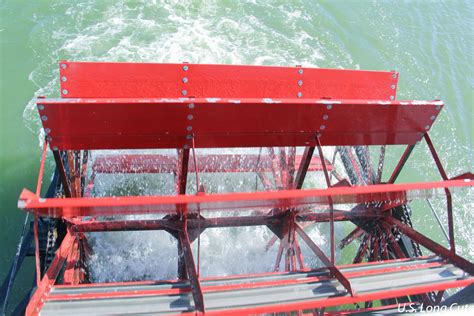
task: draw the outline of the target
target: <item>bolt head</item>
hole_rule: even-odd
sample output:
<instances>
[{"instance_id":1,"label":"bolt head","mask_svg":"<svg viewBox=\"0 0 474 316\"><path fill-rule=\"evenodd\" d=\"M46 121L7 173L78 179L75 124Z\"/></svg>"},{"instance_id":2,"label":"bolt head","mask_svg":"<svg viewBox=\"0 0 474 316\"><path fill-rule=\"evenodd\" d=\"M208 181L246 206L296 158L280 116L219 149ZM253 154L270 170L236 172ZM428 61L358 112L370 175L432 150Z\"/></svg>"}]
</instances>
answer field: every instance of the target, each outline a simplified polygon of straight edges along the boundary
<instances>
[{"instance_id":1,"label":"bolt head","mask_svg":"<svg viewBox=\"0 0 474 316\"><path fill-rule=\"evenodd\" d=\"M303 81L302 80L298 80L297 84L299 85L297 86L302 86L303 85Z\"/></svg>"},{"instance_id":2,"label":"bolt head","mask_svg":"<svg viewBox=\"0 0 474 316\"><path fill-rule=\"evenodd\" d=\"M186 65L184 65L183 68L184 71L186 71L190 68Z\"/></svg>"},{"instance_id":3,"label":"bolt head","mask_svg":"<svg viewBox=\"0 0 474 316\"><path fill-rule=\"evenodd\" d=\"M393 73L392 75L392 79L393 77L394 79L397 77L396 73Z\"/></svg>"},{"instance_id":4,"label":"bolt head","mask_svg":"<svg viewBox=\"0 0 474 316\"><path fill-rule=\"evenodd\" d=\"M298 92L297 95L298 98L301 98L302 97L302 93L300 92Z\"/></svg>"},{"instance_id":5,"label":"bolt head","mask_svg":"<svg viewBox=\"0 0 474 316\"><path fill-rule=\"evenodd\" d=\"M323 120L328 120L328 115L326 114L324 115L323 116Z\"/></svg>"},{"instance_id":6,"label":"bolt head","mask_svg":"<svg viewBox=\"0 0 474 316\"><path fill-rule=\"evenodd\" d=\"M426 125L425 128L425 130L429 130L430 129L430 125Z\"/></svg>"},{"instance_id":7,"label":"bolt head","mask_svg":"<svg viewBox=\"0 0 474 316\"><path fill-rule=\"evenodd\" d=\"M49 128L45 128L44 130L46 134L49 134L51 131L51 129Z\"/></svg>"},{"instance_id":8,"label":"bolt head","mask_svg":"<svg viewBox=\"0 0 474 316\"><path fill-rule=\"evenodd\" d=\"M182 80L183 83L187 83L188 82L188 78L186 77L185 76Z\"/></svg>"},{"instance_id":9,"label":"bolt head","mask_svg":"<svg viewBox=\"0 0 474 316\"><path fill-rule=\"evenodd\" d=\"M332 105L330 104L329 104L325 107L329 110L332 109Z\"/></svg>"},{"instance_id":10,"label":"bolt head","mask_svg":"<svg viewBox=\"0 0 474 316\"><path fill-rule=\"evenodd\" d=\"M38 104L38 109L40 110L44 110L44 105L40 104L39 106Z\"/></svg>"},{"instance_id":11,"label":"bolt head","mask_svg":"<svg viewBox=\"0 0 474 316\"><path fill-rule=\"evenodd\" d=\"M433 121L434 121L436 117L434 115L429 118Z\"/></svg>"},{"instance_id":12,"label":"bolt head","mask_svg":"<svg viewBox=\"0 0 474 316\"><path fill-rule=\"evenodd\" d=\"M187 141L188 140L192 140L193 136L189 134L187 135L186 136Z\"/></svg>"},{"instance_id":13,"label":"bolt head","mask_svg":"<svg viewBox=\"0 0 474 316\"><path fill-rule=\"evenodd\" d=\"M196 106L192 103L191 103L187 106L191 109L192 109Z\"/></svg>"},{"instance_id":14,"label":"bolt head","mask_svg":"<svg viewBox=\"0 0 474 316\"><path fill-rule=\"evenodd\" d=\"M391 89L394 90L395 90L396 86L393 84L392 86L391 84Z\"/></svg>"},{"instance_id":15,"label":"bolt head","mask_svg":"<svg viewBox=\"0 0 474 316\"><path fill-rule=\"evenodd\" d=\"M62 69L66 69L67 67L68 66L64 63L62 63L61 66Z\"/></svg>"},{"instance_id":16,"label":"bolt head","mask_svg":"<svg viewBox=\"0 0 474 316\"><path fill-rule=\"evenodd\" d=\"M42 121L47 121L48 119L48 117L44 115L41 117Z\"/></svg>"},{"instance_id":17,"label":"bolt head","mask_svg":"<svg viewBox=\"0 0 474 316\"><path fill-rule=\"evenodd\" d=\"M193 115L191 114L190 113L187 117L188 120L193 120Z\"/></svg>"},{"instance_id":18,"label":"bolt head","mask_svg":"<svg viewBox=\"0 0 474 316\"><path fill-rule=\"evenodd\" d=\"M183 90L181 91L182 95L187 95L187 90Z\"/></svg>"},{"instance_id":19,"label":"bolt head","mask_svg":"<svg viewBox=\"0 0 474 316\"><path fill-rule=\"evenodd\" d=\"M62 76L61 79L62 82L66 82L67 81L67 77L66 76Z\"/></svg>"},{"instance_id":20,"label":"bolt head","mask_svg":"<svg viewBox=\"0 0 474 316\"><path fill-rule=\"evenodd\" d=\"M436 110L440 111L439 110L441 109L441 106L440 105L436 105Z\"/></svg>"},{"instance_id":21,"label":"bolt head","mask_svg":"<svg viewBox=\"0 0 474 316\"><path fill-rule=\"evenodd\" d=\"M187 131L192 131L193 127L191 126L187 126L186 130L187 128Z\"/></svg>"},{"instance_id":22,"label":"bolt head","mask_svg":"<svg viewBox=\"0 0 474 316\"><path fill-rule=\"evenodd\" d=\"M394 96L392 95L390 95L390 100L394 100Z\"/></svg>"},{"instance_id":23,"label":"bolt head","mask_svg":"<svg viewBox=\"0 0 474 316\"><path fill-rule=\"evenodd\" d=\"M298 73L300 74L303 74L304 70L303 72L303 69L299 68L301 69L298 69Z\"/></svg>"},{"instance_id":24,"label":"bolt head","mask_svg":"<svg viewBox=\"0 0 474 316\"><path fill-rule=\"evenodd\" d=\"M66 95L68 94L68 90L64 89L63 88L62 92L65 96Z\"/></svg>"},{"instance_id":25,"label":"bolt head","mask_svg":"<svg viewBox=\"0 0 474 316\"><path fill-rule=\"evenodd\" d=\"M325 125L321 125L320 128L320 130L324 130L326 128Z\"/></svg>"},{"instance_id":26,"label":"bolt head","mask_svg":"<svg viewBox=\"0 0 474 316\"><path fill-rule=\"evenodd\" d=\"M189 149L189 145L186 144L182 147L185 149Z\"/></svg>"}]
</instances>

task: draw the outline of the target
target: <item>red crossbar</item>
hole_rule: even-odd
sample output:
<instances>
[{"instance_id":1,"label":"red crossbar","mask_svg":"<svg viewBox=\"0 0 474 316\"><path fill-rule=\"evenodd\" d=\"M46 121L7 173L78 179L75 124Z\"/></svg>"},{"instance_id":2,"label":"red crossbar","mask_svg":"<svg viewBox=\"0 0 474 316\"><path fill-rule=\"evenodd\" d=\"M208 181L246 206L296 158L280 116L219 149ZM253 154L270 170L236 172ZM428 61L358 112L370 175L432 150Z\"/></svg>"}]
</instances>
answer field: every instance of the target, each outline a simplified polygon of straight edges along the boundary
<instances>
[{"instance_id":1,"label":"red crossbar","mask_svg":"<svg viewBox=\"0 0 474 316\"><path fill-rule=\"evenodd\" d=\"M280 146L316 146L316 135L320 133L320 141L323 146L350 145L415 144L431 126L443 105L443 101L398 101L293 99L242 99L238 101L226 98L168 99L38 99L38 108L50 146L61 150L74 149L132 149L155 148L191 148L194 136L195 147L206 148Z\"/></svg>"},{"instance_id":2,"label":"red crossbar","mask_svg":"<svg viewBox=\"0 0 474 316\"><path fill-rule=\"evenodd\" d=\"M395 98L398 76L396 72L331 69L296 67L245 66L233 65L129 63L78 62L60 61L61 97L66 98L82 97L93 98L152 98L159 97L172 98L192 96L197 97L250 98L295 98L299 96L306 98L341 98L390 100Z\"/></svg>"},{"instance_id":3,"label":"red crossbar","mask_svg":"<svg viewBox=\"0 0 474 316\"><path fill-rule=\"evenodd\" d=\"M427 198L436 195L444 195L444 188L469 187L474 184L468 179L433 182L398 184L387 184L353 187L333 187L326 189L298 190L287 190L268 192L237 193L166 196L105 197L97 198L58 198L42 199L26 189L23 190L18 203L18 207L44 216L57 217L67 217L130 214L161 213L175 213L185 206L189 212L206 211L229 209L245 210L259 208L268 208L266 209L293 207L316 204L328 204L328 199L332 198L333 204L362 203L378 201L406 201L417 198Z\"/></svg>"}]
</instances>

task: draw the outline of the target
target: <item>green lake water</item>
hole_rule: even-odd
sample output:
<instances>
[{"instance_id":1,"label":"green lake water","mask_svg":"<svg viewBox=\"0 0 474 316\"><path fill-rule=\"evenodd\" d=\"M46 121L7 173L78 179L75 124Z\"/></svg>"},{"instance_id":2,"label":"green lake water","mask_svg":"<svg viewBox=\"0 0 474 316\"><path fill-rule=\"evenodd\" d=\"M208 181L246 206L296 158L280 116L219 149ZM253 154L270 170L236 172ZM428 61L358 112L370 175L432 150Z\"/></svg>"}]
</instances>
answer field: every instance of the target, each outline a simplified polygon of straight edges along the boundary
<instances>
[{"instance_id":1,"label":"green lake water","mask_svg":"<svg viewBox=\"0 0 474 316\"><path fill-rule=\"evenodd\" d=\"M474 169L473 135L474 81L474 2L467 1L219 1L1 1L0 5L0 281L4 278L16 249L25 214L16 207L18 196L24 187L34 190L40 158L39 123L33 100L38 95L59 97L58 63L61 59L99 61L173 62L279 65L297 65L336 68L400 71L397 99L441 99L447 104L430 133L450 176ZM473 261L473 195L462 194L455 201L456 233L462 255ZM399 181L433 180L439 179L425 147L421 143ZM442 235L426 209L420 205L420 214L415 221L415 227L441 242ZM16 294L31 285L33 259L27 259L25 268L20 275ZM444 204L439 200L435 205L441 208Z\"/></svg>"}]
</instances>

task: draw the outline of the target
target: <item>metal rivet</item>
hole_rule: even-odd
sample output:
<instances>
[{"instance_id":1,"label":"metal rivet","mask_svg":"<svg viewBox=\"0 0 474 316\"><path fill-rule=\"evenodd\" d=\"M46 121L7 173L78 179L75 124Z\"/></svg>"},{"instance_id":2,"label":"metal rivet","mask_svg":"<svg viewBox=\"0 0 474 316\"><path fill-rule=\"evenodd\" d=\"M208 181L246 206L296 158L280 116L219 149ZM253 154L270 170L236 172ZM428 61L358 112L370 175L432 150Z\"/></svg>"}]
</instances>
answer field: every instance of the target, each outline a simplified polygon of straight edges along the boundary
<instances>
[{"instance_id":1,"label":"metal rivet","mask_svg":"<svg viewBox=\"0 0 474 316\"><path fill-rule=\"evenodd\" d=\"M298 80L297 84L299 85L297 86L302 86L303 85L303 81L302 80Z\"/></svg>"},{"instance_id":2,"label":"metal rivet","mask_svg":"<svg viewBox=\"0 0 474 316\"><path fill-rule=\"evenodd\" d=\"M391 89L393 90L397 87L395 85L391 85Z\"/></svg>"},{"instance_id":3,"label":"metal rivet","mask_svg":"<svg viewBox=\"0 0 474 316\"><path fill-rule=\"evenodd\" d=\"M393 77L394 79L397 77L396 73L393 73L392 75L392 79Z\"/></svg>"},{"instance_id":4,"label":"metal rivet","mask_svg":"<svg viewBox=\"0 0 474 316\"><path fill-rule=\"evenodd\" d=\"M329 110L332 109L332 105L330 104L329 104L325 107Z\"/></svg>"},{"instance_id":5,"label":"metal rivet","mask_svg":"<svg viewBox=\"0 0 474 316\"><path fill-rule=\"evenodd\" d=\"M51 136L47 136L46 139L47 141L51 142L52 141L52 137Z\"/></svg>"},{"instance_id":6,"label":"metal rivet","mask_svg":"<svg viewBox=\"0 0 474 316\"><path fill-rule=\"evenodd\" d=\"M392 94L390 97L390 100L394 100L394 96Z\"/></svg>"},{"instance_id":7,"label":"metal rivet","mask_svg":"<svg viewBox=\"0 0 474 316\"><path fill-rule=\"evenodd\" d=\"M192 103L191 103L187 106L191 109L193 109L195 105Z\"/></svg>"},{"instance_id":8,"label":"metal rivet","mask_svg":"<svg viewBox=\"0 0 474 316\"><path fill-rule=\"evenodd\" d=\"M62 82L66 82L67 81L67 77L66 76L62 76L61 78Z\"/></svg>"},{"instance_id":9,"label":"metal rivet","mask_svg":"<svg viewBox=\"0 0 474 316\"><path fill-rule=\"evenodd\" d=\"M320 128L320 130L324 130L325 129L325 125L321 125Z\"/></svg>"},{"instance_id":10,"label":"metal rivet","mask_svg":"<svg viewBox=\"0 0 474 316\"><path fill-rule=\"evenodd\" d=\"M434 115L430 117L432 121L434 121L436 117Z\"/></svg>"},{"instance_id":11,"label":"metal rivet","mask_svg":"<svg viewBox=\"0 0 474 316\"><path fill-rule=\"evenodd\" d=\"M193 115L191 114L190 113L187 117L188 120L193 120Z\"/></svg>"},{"instance_id":12,"label":"metal rivet","mask_svg":"<svg viewBox=\"0 0 474 316\"><path fill-rule=\"evenodd\" d=\"M189 147L186 143L184 146L184 149L189 149Z\"/></svg>"},{"instance_id":13,"label":"metal rivet","mask_svg":"<svg viewBox=\"0 0 474 316\"><path fill-rule=\"evenodd\" d=\"M328 115L324 114L326 115L323 115L323 120L328 120Z\"/></svg>"},{"instance_id":14,"label":"metal rivet","mask_svg":"<svg viewBox=\"0 0 474 316\"><path fill-rule=\"evenodd\" d=\"M187 131L192 131L193 127L191 126L187 126L186 130L187 128Z\"/></svg>"},{"instance_id":15,"label":"metal rivet","mask_svg":"<svg viewBox=\"0 0 474 316\"><path fill-rule=\"evenodd\" d=\"M299 69L298 72L299 74L303 74L303 69Z\"/></svg>"},{"instance_id":16,"label":"metal rivet","mask_svg":"<svg viewBox=\"0 0 474 316\"><path fill-rule=\"evenodd\" d=\"M188 78L186 77L185 76L182 80L183 83L187 83L188 82Z\"/></svg>"},{"instance_id":17,"label":"metal rivet","mask_svg":"<svg viewBox=\"0 0 474 316\"><path fill-rule=\"evenodd\" d=\"M302 97L302 93L300 92L298 92L297 95L298 98L301 98Z\"/></svg>"},{"instance_id":18,"label":"metal rivet","mask_svg":"<svg viewBox=\"0 0 474 316\"><path fill-rule=\"evenodd\" d=\"M54 151L57 151L58 149L57 145L56 147L55 145L53 148Z\"/></svg>"},{"instance_id":19,"label":"metal rivet","mask_svg":"<svg viewBox=\"0 0 474 316\"><path fill-rule=\"evenodd\" d=\"M38 105L38 109L40 110L44 110L44 105L40 105L42 104Z\"/></svg>"},{"instance_id":20,"label":"metal rivet","mask_svg":"<svg viewBox=\"0 0 474 316\"><path fill-rule=\"evenodd\" d=\"M64 69L68 68L67 67L67 65L63 63L62 65L61 63L61 68Z\"/></svg>"},{"instance_id":21,"label":"metal rivet","mask_svg":"<svg viewBox=\"0 0 474 316\"><path fill-rule=\"evenodd\" d=\"M184 71L186 71L190 68L186 65L184 65L183 68Z\"/></svg>"},{"instance_id":22,"label":"metal rivet","mask_svg":"<svg viewBox=\"0 0 474 316\"><path fill-rule=\"evenodd\" d=\"M439 110L441 109L441 106L440 105L436 105L436 110L440 111Z\"/></svg>"},{"instance_id":23,"label":"metal rivet","mask_svg":"<svg viewBox=\"0 0 474 316\"><path fill-rule=\"evenodd\" d=\"M52 131L51 130L50 128L45 128L45 133L48 134Z\"/></svg>"},{"instance_id":24,"label":"metal rivet","mask_svg":"<svg viewBox=\"0 0 474 316\"><path fill-rule=\"evenodd\" d=\"M190 140L194 137L192 135L188 134L187 136L186 134L186 139Z\"/></svg>"},{"instance_id":25,"label":"metal rivet","mask_svg":"<svg viewBox=\"0 0 474 316\"><path fill-rule=\"evenodd\" d=\"M44 116L41 117L42 121L47 121L48 119L48 117L44 115Z\"/></svg>"},{"instance_id":26,"label":"metal rivet","mask_svg":"<svg viewBox=\"0 0 474 316\"><path fill-rule=\"evenodd\" d=\"M187 94L187 90L183 90L181 91L182 95L186 95Z\"/></svg>"},{"instance_id":27,"label":"metal rivet","mask_svg":"<svg viewBox=\"0 0 474 316\"><path fill-rule=\"evenodd\" d=\"M425 128L425 130L429 130L430 126L431 125L426 125Z\"/></svg>"},{"instance_id":28,"label":"metal rivet","mask_svg":"<svg viewBox=\"0 0 474 316\"><path fill-rule=\"evenodd\" d=\"M68 90L64 89L63 88L62 92L65 96L66 95L68 94Z\"/></svg>"}]
</instances>

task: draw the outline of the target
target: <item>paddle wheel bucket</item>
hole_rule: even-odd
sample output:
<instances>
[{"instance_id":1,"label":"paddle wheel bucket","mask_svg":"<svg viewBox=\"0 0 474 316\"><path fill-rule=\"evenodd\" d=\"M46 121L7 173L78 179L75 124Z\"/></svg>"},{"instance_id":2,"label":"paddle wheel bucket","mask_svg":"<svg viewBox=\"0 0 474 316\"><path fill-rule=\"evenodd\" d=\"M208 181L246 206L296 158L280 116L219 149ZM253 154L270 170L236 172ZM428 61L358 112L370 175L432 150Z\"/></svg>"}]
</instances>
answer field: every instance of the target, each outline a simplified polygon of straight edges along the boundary
<instances>
[{"instance_id":1,"label":"paddle wheel bucket","mask_svg":"<svg viewBox=\"0 0 474 316\"><path fill-rule=\"evenodd\" d=\"M316 68L178 64L101 63L60 61L61 99L38 98L37 106L46 136L36 193L24 189L19 198L18 207L35 215L35 228L40 217L56 218L65 224L62 240L49 267L41 267L38 234L35 230L38 285L27 307L27 314L82 313L108 314L127 313L252 314L295 311L324 313L328 307L365 303L365 307L354 305L352 312L370 311L374 302L382 306L373 310L394 308L397 303L415 302L436 305L442 303L445 291L452 288L467 287L473 283L474 264L457 254L455 244L452 195L458 191L472 190L473 175L468 173L449 179L428 134L444 105L442 101L396 101L397 72L341 70ZM93 284L87 264L92 251L88 242L89 232L152 231L164 230L175 238L177 249L176 278L169 280L151 279ZM270 237L262 252L272 249L277 257L271 267L258 273L202 276L200 236L209 229L265 226ZM166 195L96 196L97 179L109 174L168 176ZM409 202L434 198L447 199L447 244L436 242L413 228ZM425 140L442 181L395 183L415 146ZM47 147L53 152L58 180L56 197L43 198L40 194ZM244 190L215 188L206 179L213 177L251 177L253 185ZM394 169L383 175L385 150L397 144L405 149ZM335 222L351 222L354 230L345 237L336 241ZM352 243L359 244L348 263L337 257L337 250ZM324 243L310 237L315 225L324 225ZM124 215L154 215L140 219ZM311 172L313 181L304 181ZM377 165L370 162L378 154Z\"/></svg>"}]
</instances>

